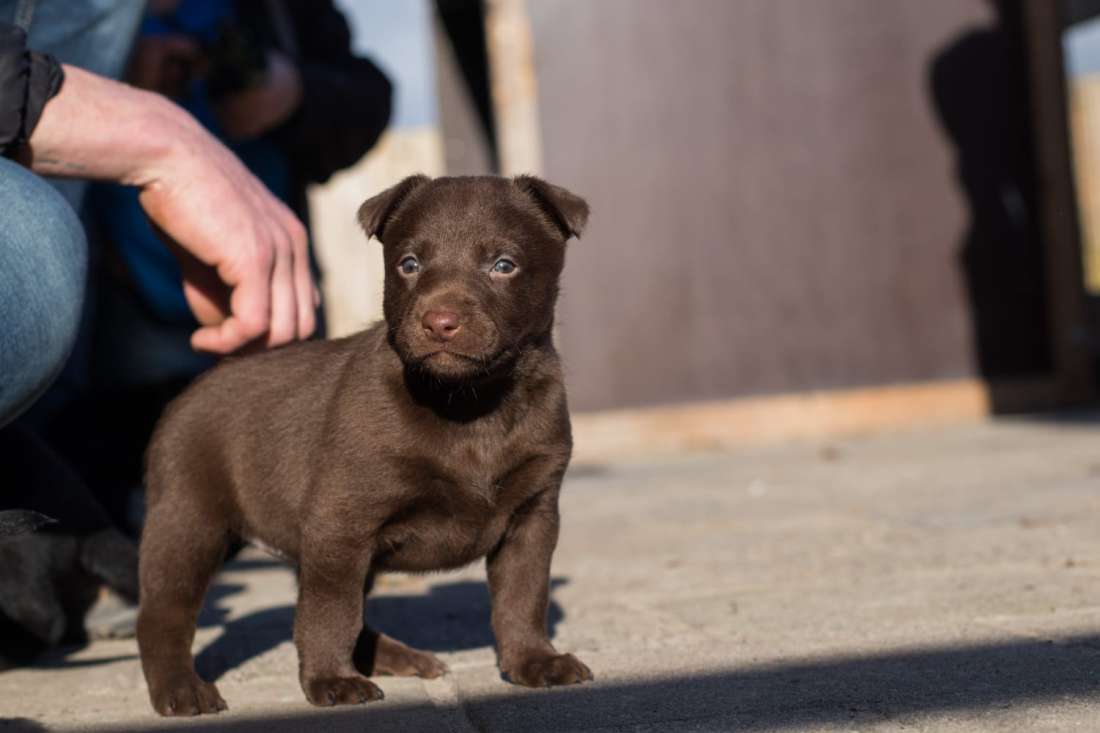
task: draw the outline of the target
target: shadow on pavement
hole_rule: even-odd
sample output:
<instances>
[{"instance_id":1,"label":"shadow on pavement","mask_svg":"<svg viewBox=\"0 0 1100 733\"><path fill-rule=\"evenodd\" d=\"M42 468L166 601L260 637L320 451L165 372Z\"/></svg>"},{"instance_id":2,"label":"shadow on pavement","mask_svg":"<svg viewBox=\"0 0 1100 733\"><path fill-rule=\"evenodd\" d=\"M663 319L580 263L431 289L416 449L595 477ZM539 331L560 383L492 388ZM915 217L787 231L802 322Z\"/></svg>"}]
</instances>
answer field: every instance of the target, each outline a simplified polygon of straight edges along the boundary
<instances>
[{"instance_id":1,"label":"shadow on pavement","mask_svg":"<svg viewBox=\"0 0 1100 733\"><path fill-rule=\"evenodd\" d=\"M372 627L414 647L432 651L457 651L490 646L495 642L489 625L490 601L487 583L480 581L461 581L433 585L427 594L405 595L371 595L366 602L366 619ZM294 605L262 609L226 623L222 634L203 649L196 657L196 669L204 679L215 681L230 670L292 638ZM226 611L218 605L220 600L239 590L239 586L224 588L215 585L210 591L206 605L200 615L200 626L216 624L225 617ZM551 598L548 616L550 637L554 638L556 625L565 617L561 607ZM558 577L551 580L551 591L567 583L567 579Z\"/></svg>"},{"instance_id":2,"label":"shadow on pavement","mask_svg":"<svg viewBox=\"0 0 1100 733\"><path fill-rule=\"evenodd\" d=\"M361 708L305 709L253 719L225 716L192 720L188 727L195 730L252 731L267 733L321 729L328 731L387 731L447 729L448 721L463 720L477 730L568 731L601 728L664 731L695 730L799 730L808 726L864 724L931 714L965 714L970 716L1022 706L1087 699L1100 701L1100 635L1071 637L1058 643L1026 640L900 651L868 656L832 658L632 682L600 683L597 667L597 683L553 690L529 691L501 686L501 694L467 700L462 708L422 705L389 707L385 701Z\"/></svg>"},{"instance_id":3,"label":"shadow on pavement","mask_svg":"<svg viewBox=\"0 0 1100 733\"><path fill-rule=\"evenodd\" d=\"M42 725L34 721L23 718L0 718L0 731L7 733L36 733L40 731L47 731L48 729Z\"/></svg>"},{"instance_id":4,"label":"shadow on pavement","mask_svg":"<svg viewBox=\"0 0 1100 733\"><path fill-rule=\"evenodd\" d=\"M1065 409L1014 416L1013 421L1048 423L1052 425L1061 426L1095 425L1100 423L1100 410L1093 408L1082 408L1080 409Z\"/></svg>"}]
</instances>

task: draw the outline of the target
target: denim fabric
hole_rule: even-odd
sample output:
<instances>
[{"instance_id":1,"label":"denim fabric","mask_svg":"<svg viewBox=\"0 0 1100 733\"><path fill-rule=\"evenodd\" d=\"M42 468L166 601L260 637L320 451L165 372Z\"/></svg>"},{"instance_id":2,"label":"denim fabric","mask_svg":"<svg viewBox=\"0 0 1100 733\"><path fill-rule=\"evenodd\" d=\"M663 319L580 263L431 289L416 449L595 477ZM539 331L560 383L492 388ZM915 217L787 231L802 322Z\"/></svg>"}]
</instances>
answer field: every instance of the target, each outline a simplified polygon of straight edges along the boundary
<instances>
[{"instance_id":1,"label":"denim fabric","mask_svg":"<svg viewBox=\"0 0 1100 733\"><path fill-rule=\"evenodd\" d=\"M0 426L9 422L36 400L59 374L73 348L84 312L89 253L86 238L77 216L87 184L82 181L47 181L0 157ZM28 46L55 55L60 61L114 78L121 74L145 7L139 0L0 0L0 21L18 23L28 29Z\"/></svg>"},{"instance_id":2,"label":"denim fabric","mask_svg":"<svg viewBox=\"0 0 1100 733\"><path fill-rule=\"evenodd\" d=\"M80 324L87 270L87 248L84 232L74 210L57 191L40 178L7 159L0 158L0 325L0 426L10 422L42 393L59 373L72 347Z\"/></svg>"},{"instance_id":3,"label":"denim fabric","mask_svg":"<svg viewBox=\"0 0 1100 733\"><path fill-rule=\"evenodd\" d=\"M121 76L144 11L145 3L140 0L0 0L0 21L12 23L29 20L28 33L28 48L51 54L63 63L79 67L110 78L117 78ZM63 194L73 208L79 211L87 184L78 180L55 180L51 183Z\"/></svg>"},{"instance_id":4,"label":"denim fabric","mask_svg":"<svg viewBox=\"0 0 1100 733\"><path fill-rule=\"evenodd\" d=\"M143 15L145 3L140 0L0 0L0 22L17 22L27 29L29 48L52 54L64 63L80 67L105 76L118 77L122 73L137 29ZM37 412L47 415L77 392L86 381L90 354L89 327L80 328L70 359L53 389L39 401ZM60 192L72 210L80 212L88 182L79 180L46 179L51 187ZM0 241L0 264L6 270L20 265L28 269L19 276L42 279L43 275L35 274L31 260L19 265L19 258L12 259L12 239L18 230L5 226ZM11 174L10 163L0 173L0 203L13 193L8 178ZM81 320L86 325L92 320L91 298L85 297ZM0 392L0 425L10 419L4 396ZM82 261L96 262L95 249L83 246ZM64 323L41 323L38 327L45 330L57 329L62 331L69 326ZM0 327L5 327L12 317L6 308L0 310ZM46 372L48 380L57 376L57 369L51 366ZM93 284L81 283L79 294L85 294ZM0 275L0 284L4 277L17 277L15 272L5 272ZM5 222L12 212L5 210L0 215L0 220ZM0 368L6 365L6 355L0 353ZM7 377L0 372L0 384ZM4 344L4 333L0 338L0 344Z\"/></svg>"}]
</instances>

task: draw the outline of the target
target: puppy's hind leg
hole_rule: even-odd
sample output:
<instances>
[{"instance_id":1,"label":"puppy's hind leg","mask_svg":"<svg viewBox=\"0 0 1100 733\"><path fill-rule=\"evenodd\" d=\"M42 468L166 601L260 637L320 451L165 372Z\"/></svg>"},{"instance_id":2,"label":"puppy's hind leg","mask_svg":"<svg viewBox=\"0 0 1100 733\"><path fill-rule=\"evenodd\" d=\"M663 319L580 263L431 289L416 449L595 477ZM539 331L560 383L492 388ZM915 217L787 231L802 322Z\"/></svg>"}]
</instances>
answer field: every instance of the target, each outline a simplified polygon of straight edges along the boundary
<instances>
[{"instance_id":1,"label":"puppy's hind leg","mask_svg":"<svg viewBox=\"0 0 1100 733\"><path fill-rule=\"evenodd\" d=\"M353 663L359 673L369 677L374 675L413 676L429 679L440 677L448 671L446 666L433 654L412 648L386 635L374 630L365 623L356 641L353 656ZM377 573L372 569L367 575L364 585L364 596L368 596L373 588Z\"/></svg>"},{"instance_id":2,"label":"puppy's hind leg","mask_svg":"<svg viewBox=\"0 0 1100 733\"><path fill-rule=\"evenodd\" d=\"M219 568L225 555L229 536L226 527L206 514L199 514L190 507L181 507L178 497L163 496L149 508L140 549L140 608L137 623L137 635L143 669L153 707L159 714L167 716L184 716L219 712L227 707L214 685L204 681L196 674L191 650L197 619L209 581Z\"/></svg>"},{"instance_id":3,"label":"puppy's hind leg","mask_svg":"<svg viewBox=\"0 0 1100 733\"><path fill-rule=\"evenodd\" d=\"M378 675L413 676L429 679L438 678L447 672L447 667L433 654L410 647L365 625L357 640L353 657L354 665L360 673L366 676Z\"/></svg>"}]
</instances>

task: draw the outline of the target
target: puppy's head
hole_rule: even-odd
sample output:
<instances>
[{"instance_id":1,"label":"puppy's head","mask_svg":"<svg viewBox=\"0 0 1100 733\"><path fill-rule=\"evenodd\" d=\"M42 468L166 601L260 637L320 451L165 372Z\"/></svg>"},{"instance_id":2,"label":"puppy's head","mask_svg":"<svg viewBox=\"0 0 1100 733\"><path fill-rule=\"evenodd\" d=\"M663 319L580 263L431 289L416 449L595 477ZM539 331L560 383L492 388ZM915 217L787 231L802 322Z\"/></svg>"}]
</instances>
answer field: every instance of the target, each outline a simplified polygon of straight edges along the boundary
<instances>
[{"instance_id":1,"label":"puppy's head","mask_svg":"<svg viewBox=\"0 0 1100 733\"><path fill-rule=\"evenodd\" d=\"M567 239L580 235L588 216L588 204L569 191L528 175L515 178L474 177L430 179L418 174L364 202L358 215L365 232L383 242L385 268L384 311L391 342L404 364L443 381L461 381L489 373L510 362L526 343L550 330Z\"/></svg>"}]
</instances>

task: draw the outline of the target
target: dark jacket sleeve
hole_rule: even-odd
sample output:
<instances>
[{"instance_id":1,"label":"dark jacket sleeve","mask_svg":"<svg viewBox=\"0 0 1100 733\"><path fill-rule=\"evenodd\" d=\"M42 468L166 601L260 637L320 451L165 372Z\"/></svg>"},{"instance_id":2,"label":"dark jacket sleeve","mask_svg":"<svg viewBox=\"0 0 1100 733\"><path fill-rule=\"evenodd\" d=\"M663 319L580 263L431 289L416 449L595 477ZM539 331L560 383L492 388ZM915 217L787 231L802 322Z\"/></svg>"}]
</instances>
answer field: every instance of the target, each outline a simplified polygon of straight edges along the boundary
<instances>
[{"instance_id":1,"label":"dark jacket sleeve","mask_svg":"<svg viewBox=\"0 0 1100 733\"><path fill-rule=\"evenodd\" d=\"M46 103L60 90L63 79L62 67L52 56L36 53L26 49L26 33L17 26L0 23L0 154L6 155L27 141L38 122Z\"/></svg>"},{"instance_id":2,"label":"dark jacket sleeve","mask_svg":"<svg viewBox=\"0 0 1100 733\"><path fill-rule=\"evenodd\" d=\"M298 63L303 81L303 100L295 115L276 131L276 139L295 164L297 175L310 182L323 182L337 171L353 165L374 145L389 121L393 88L385 74L370 60L352 54L351 36L346 20L330 0L287 2L298 41Z\"/></svg>"}]
</instances>

